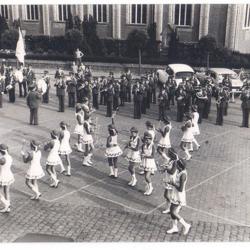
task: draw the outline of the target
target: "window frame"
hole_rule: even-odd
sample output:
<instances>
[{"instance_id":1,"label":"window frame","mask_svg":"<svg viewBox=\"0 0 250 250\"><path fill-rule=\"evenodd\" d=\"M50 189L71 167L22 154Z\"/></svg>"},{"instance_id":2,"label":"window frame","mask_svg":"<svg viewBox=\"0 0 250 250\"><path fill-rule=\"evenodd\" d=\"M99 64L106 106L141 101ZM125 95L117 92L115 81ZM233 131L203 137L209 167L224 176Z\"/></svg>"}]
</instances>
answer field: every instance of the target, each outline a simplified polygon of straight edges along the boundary
<instances>
[{"instance_id":1,"label":"window frame","mask_svg":"<svg viewBox=\"0 0 250 250\"><path fill-rule=\"evenodd\" d=\"M9 8L8 7L10 6L6 5L2 4L4 5L0 5L1 9L1 11L0 15L7 20L11 19L10 18ZM4 12L5 12L3 16L2 10L2 6L4 8ZM7 18L6 16L7 13Z\"/></svg>"},{"instance_id":2,"label":"window frame","mask_svg":"<svg viewBox=\"0 0 250 250\"><path fill-rule=\"evenodd\" d=\"M148 16L149 6L146 4L130 4L129 7L129 12L127 13L129 16L128 20L128 24L133 25L147 25L148 23ZM138 6L140 6L140 22L138 22ZM135 6L135 10L134 23L133 21L133 6ZM146 9L145 13L145 16L143 15L144 9L144 5ZM144 16L145 18L145 22L143 22Z\"/></svg>"},{"instance_id":3,"label":"window frame","mask_svg":"<svg viewBox=\"0 0 250 250\"><path fill-rule=\"evenodd\" d=\"M36 22L40 20L40 13L39 9L40 5L30 4L32 5L26 5L25 8L25 21L31 21ZM33 8L34 14L33 12L34 19L32 19L32 7L30 6L34 6ZM37 8L37 14L36 11L36 6ZM28 9L29 7L29 11Z\"/></svg>"},{"instance_id":4,"label":"window frame","mask_svg":"<svg viewBox=\"0 0 250 250\"><path fill-rule=\"evenodd\" d=\"M71 5L67 4L60 4L56 6L57 8L57 12L56 16L57 18L56 17L57 20L55 21L60 22L65 22L67 21L69 17L69 13L73 10L71 10ZM64 7L66 7L66 19L64 19ZM60 12L60 6L61 8L61 15ZM60 14L62 18L60 20Z\"/></svg>"},{"instance_id":5,"label":"window frame","mask_svg":"<svg viewBox=\"0 0 250 250\"><path fill-rule=\"evenodd\" d=\"M244 6L244 10L243 14L244 12L243 19L243 25L242 29L245 30L246 30L250 29L250 4L245 4ZM248 26L247 26L244 24L248 23Z\"/></svg>"},{"instance_id":6,"label":"window frame","mask_svg":"<svg viewBox=\"0 0 250 250\"><path fill-rule=\"evenodd\" d=\"M105 4L94 4L93 7L93 17L97 16L95 17L97 18L95 18L98 24L108 24L109 22L109 6L111 5ZM104 21L104 6L106 6L106 21ZM100 11L100 13L101 21L99 21L99 11ZM99 10L99 6L101 9Z\"/></svg>"},{"instance_id":7,"label":"window frame","mask_svg":"<svg viewBox=\"0 0 250 250\"><path fill-rule=\"evenodd\" d=\"M173 9L174 13L173 17L174 17L173 23L178 27L193 27L193 20L194 10L194 6L193 4L175 4L174 8ZM187 22L187 9L188 5L192 6L191 7L190 20L190 24L186 24ZM175 21L176 11L176 6L179 6L179 12L178 23L177 25ZM185 6L184 19L184 24L181 24L181 19L182 15L181 17L182 8L180 7Z\"/></svg>"}]
</instances>

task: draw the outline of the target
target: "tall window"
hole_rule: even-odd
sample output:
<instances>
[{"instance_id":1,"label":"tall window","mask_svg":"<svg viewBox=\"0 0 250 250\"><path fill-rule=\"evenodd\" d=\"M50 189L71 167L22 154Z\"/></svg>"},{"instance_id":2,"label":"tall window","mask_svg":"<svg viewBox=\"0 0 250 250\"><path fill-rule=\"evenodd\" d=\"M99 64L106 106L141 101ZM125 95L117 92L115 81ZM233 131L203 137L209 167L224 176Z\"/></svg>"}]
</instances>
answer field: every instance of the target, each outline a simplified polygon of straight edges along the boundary
<instances>
[{"instance_id":1,"label":"tall window","mask_svg":"<svg viewBox=\"0 0 250 250\"><path fill-rule=\"evenodd\" d=\"M96 21L100 23L107 23L108 21L108 5L93 5L93 16Z\"/></svg>"},{"instance_id":2,"label":"tall window","mask_svg":"<svg viewBox=\"0 0 250 250\"><path fill-rule=\"evenodd\" d=\"M61 21L66 21L68 19L70 11L71 11L70 9L70 5L58 5L58 20Z\"/></svg>"},{"instance_id":3,"label":"tall window","mask_svg":"<svg viewBox=\"0 0 250 250\"><path fill-rule=\"evenodd\" d=\"M191 26L192 9L192 5L190 4L176 4L175 7L175 22L174 20L175 25L182 26Z\"/></svg>"},{"instance_id":4,"label":"tall window","mask_svg":"<svg viewBox=\"0 0 250 250\"><path fill-rule=\"evenodd\" d=\"M130 15L130 23L133 24L146 24L147 22L147 5L137 4L138 5L133 4L132 6L131 4Z\"/></svg>"},{"instance_id":5,"label":"tall window","mask_svg":"<svg viewBox=\"0 0 250 250\"><path fill-rule=\"evenodd\" d=\"M26 8L27 13L26 16L27 20L39 20L39 6L37 5L27 5Z\"/></svg>"},{"instance_id":6,"label":"tall window","mask_svg":"<svg viewBox=\"0 0 250 250\"><path fill-rule=\"evenodd\" d=\"M248 4L246 4L245 7L244 23L244 28L250 28L250 5Z\"/></svg>"},{"instance_id":7,"label":"tall window","mask_svg":"<svg viewBox=\"0 0 250 250\"><path fill-rule=\"evenodd\" d=\"M6 19L8 19L9 18L8 13L8 5L0 5L0 15Z\"/></svg>"}]
</instances>

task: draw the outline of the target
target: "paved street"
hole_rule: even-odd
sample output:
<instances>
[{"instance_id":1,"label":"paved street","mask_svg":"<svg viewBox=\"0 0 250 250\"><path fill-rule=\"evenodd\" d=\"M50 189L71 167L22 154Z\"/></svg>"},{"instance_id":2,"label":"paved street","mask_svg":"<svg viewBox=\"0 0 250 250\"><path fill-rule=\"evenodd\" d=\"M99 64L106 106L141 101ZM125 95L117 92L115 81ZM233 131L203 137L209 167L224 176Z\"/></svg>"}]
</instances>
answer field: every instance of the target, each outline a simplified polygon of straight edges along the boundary
<instances>
[{"instance_id":1,"label":"paved street","mask_svg":"<svg viewBox=\"0 0 250 250\"><path fill-rule=\"evenodd\" d=\"M138 176L138 187L128 187L129 175L124 157L119 158L119 179L112 179L108 177L109 170L104 154L107 131L107 125L112 121L105 117L105 107L101 106L94 116L98 118L99 130L93 159L94 163L93 167L88 168L81 165L81 154L74 151L72 155L72 177L59 176L61 183L57 189L51 189L48 184L50 179L46 176L39 182L42 196L39 202L29 200L30 191L25 185L25 172L28 166L23 163L20 153L23 139L29 140L35 138L42 143L46 142L50 137L49 130L59 128L59 122L63 120L71 125L70 131L73 132L75 124L75 117L73 109L66 108L65 113L57 113L58 103L53 89L50 104L46 105L42 104L39 113L39 126L28 126L29 113L25 99L17 97L16 104L8 104L6 95L4 102L4 108L0 110L0 143L4 142L9 146L10 152L14 159L15 182L11 187L12 210L10 214L0 214L0 242L12 242L28 233L44 233L71 238L77 242L102 241L228 241L250 241L250 174L249 170L250 162L250 136L249 129L240 128L242 117L240 107L240 101L236 99L236 103L230 104L228 117L224 117L225 121L223 127L215 126L215 106L213 105L209 120L204 120L200 127L201 135L197 138L201 145L200 151L193 153L193 158L188 164L187 200L188 204L181 212L185 219L192 223L192 228L188 236L184 237L180 234L170 236L165 233L171 224L170 216L160 214L164 206L162 176L157 172L153 178L154 191L150 197L145 197L143 193L145 184L143 176ZM127 104L119 110L115 120L119 133L119 141L123 147L128 137L130 127L137 126L142 136L144 131L145 121L150 120L158 127L158 106L153 104L141 120L133 120L133 104ZM174 106L169 114L172 119L173 130L171 136L172 145L179 150L180 139L182 135L181 124L176 122L176 110ZM43 157L42 162L44 167L47 153L42 151ZM71 144L75 144L76 136L72 134Z\"/></svg>"}]
</instances>

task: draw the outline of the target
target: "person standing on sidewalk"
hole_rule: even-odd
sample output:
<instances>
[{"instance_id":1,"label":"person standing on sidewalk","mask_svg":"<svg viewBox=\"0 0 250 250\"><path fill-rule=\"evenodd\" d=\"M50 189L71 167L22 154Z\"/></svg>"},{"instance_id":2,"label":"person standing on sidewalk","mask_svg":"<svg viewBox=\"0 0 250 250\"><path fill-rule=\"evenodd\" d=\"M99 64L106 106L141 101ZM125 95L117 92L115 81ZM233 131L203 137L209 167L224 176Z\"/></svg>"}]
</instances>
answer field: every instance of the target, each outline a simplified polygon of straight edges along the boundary
<instances>
[{"instance_id":1,"label":"person standing on sidewalk","mask_svg":"<svg viewBox=\"0 0 250 250\"><path fill-rule=\"evenodd\" d=\"M191 225L186 222L179 214L180 211L183 206L186 206L186 189L187 175L186 164L183 159L179 159L177 162L177 170L176 179L172 182L169 183L173 186L173 194L170 201L171 201L170 210L170 214L173 221L173 225L172 228L167 231L167 235L168 234L178 233L179 231L177 225L179 221L184 227L183 235L187 235L191 227Z\"/></svg>"},{"instance_id":2,"label":"person standing on sidewalk","mask_svg":"<svg viewBox=\"0 0 250 250\"><path fill-rule=\"evenodd\" d=\"M56 90L56 94L58 98L59 102L59 108L58 112L64 112L65 106L65 91L66 85L64 81L63 76L60 76L55 84Z\"/></svg>"},{"instance_id":3,"label":"person standing on sidewalk","mask_svg":"<svg viewBox=\"0 0 250 250\"><path fill-rule=\"evenodd\" d=\"M79 49L78 47L75 52L75 55L76 63L79 67L80 66L82 58L84 55Z\"/></svg>"},{"instance_id":4,"label":"person standing on sidewalk","mask_svg":"<svg viewBox=\"0 0 250 250\"><path fill-rule=\"evenodd\" d=\"M30 111L30 125L38 125L38 112L39 104L41 97L41 95L36 90L36 86L34 81L33 85L31 85L29 86L29 90L30 90L27 96L26 102L27 100L27 106L29 107Z\"/></svg>"},{"instance_id":5,"label":"person standing on sidewalk","mask_svg":"<svg viewBox=\"0 0 250 250\"><path fill-rule=\"evenodd\" d=\"M250 103L250 89L248 83L247 85L242 92L241 95L240 100L241 98L242 103L241 105L243 118L241 127L245 127L248 128L249 126L249 119Z\"/></svg>"}]
</instances>

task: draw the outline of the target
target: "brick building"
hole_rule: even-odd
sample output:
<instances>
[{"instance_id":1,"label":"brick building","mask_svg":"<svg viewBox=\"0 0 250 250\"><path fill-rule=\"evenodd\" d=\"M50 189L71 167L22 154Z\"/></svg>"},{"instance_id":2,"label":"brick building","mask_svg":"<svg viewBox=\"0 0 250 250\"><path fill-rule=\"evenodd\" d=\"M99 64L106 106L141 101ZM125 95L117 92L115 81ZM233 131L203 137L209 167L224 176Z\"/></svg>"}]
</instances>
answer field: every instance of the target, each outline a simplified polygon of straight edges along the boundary
<instances>
[{"instance_id":1,"label":"brick building","mask_svg":"<svg viewBox=\"0 0 250 250\"><path fill-rule=\"evenodd\" d=\"M0 5L0 14L6 18L10 24L15 20L20 18L22 27L28 35L48 35L53 36L64 35L65 29L65 21L71 11L72 16L79 16L80 20L86 15L91 15L95 17L98 22L97 31L100 38L126 39L129 32L134 29L146 30L150 23L155 22L157 29L157 40L162 41L162 47L167 46L167 40L169 27L175 27L181 42L197 42L203 36L208 34L215 37L218 44L227 48L245 53L250 53L250 46L247 45L250 41L250 4L171 4L167 5L157 4L137 4L127 5L123 4L111 5L97 5Z\"/></svg>"}]
</instances>

